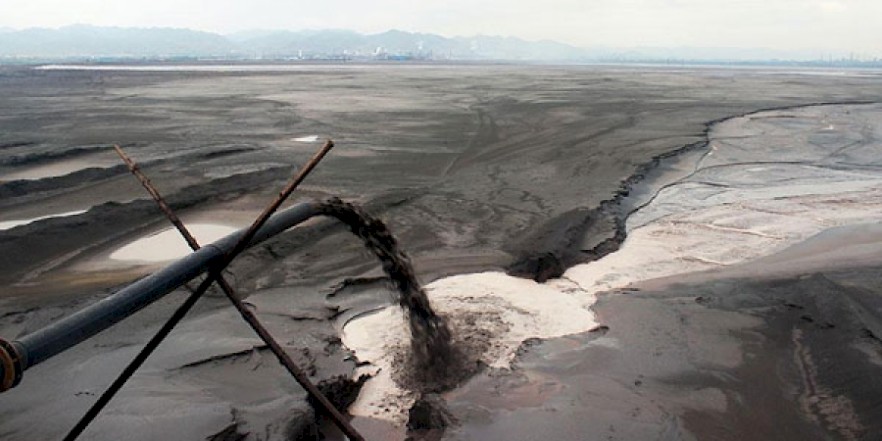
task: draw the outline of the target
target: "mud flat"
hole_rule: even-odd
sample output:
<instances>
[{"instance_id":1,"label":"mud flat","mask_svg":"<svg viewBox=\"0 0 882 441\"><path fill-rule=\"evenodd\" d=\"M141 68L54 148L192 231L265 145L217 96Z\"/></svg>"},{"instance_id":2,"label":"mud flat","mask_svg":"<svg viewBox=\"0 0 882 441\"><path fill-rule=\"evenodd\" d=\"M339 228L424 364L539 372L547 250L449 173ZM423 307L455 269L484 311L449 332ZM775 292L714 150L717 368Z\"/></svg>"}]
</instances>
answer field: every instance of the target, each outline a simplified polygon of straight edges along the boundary
<instances>
[{"instance_id":1,"label":"mud flat","mask_svg":"<svg viewBox=\"0 0 882 441\"><path fill-rule=\"evenodd\" d=\"M67 212L50 214L28 219L20 219L0 221L0 230L5 230L20 226L29 224L40 220L58 217L63 217L76 215L84 213L86 210L76 210Z\"/></svg>"},{"instance_id":2,"label":"mud flat","mask_svg":"<svg viewBox=\"0 0 882 441\"><path fill-rule=\"evenodd\" d=\"M755 113L713 125L706 154L683 157L693 170L640 202L627 220L628 236L620 250L592 263L574 266L564 274L565 286L576 283L582 290L566 290L594 310L601 328L525 346L506 372L483 376L449 395L452 414L465 424L448 434L448 439L474 439L506 433L518 439L532 439L552 432L560 439L642 439L664 437L675 439L874 439L882 434L878 419L882 384L874 378L882 364L882 345L878 336L882 320L882 287L874 277L882 263L879 234L882 147L879 106L819 106Z\"/></svg>"},{"instance_id":3,"label":"mud flat","mask_svg":"<svg viewBox=\"0 0 882 441\"><path fill-rule=\"evenodd\" d=\"M185 244L181 244L180 235L175 228L168 228L149 236L137 239L111 253L110 258L114 260L145 262L159 262L176 260L192 252ZM191 224L188 228L195 238L203 243L211 243L235 231L234 227L212 224Z\"/></svg>"},{"instance_id":4,"label":"mud flat","mask_svg":"<svg viewBox=\"0 0 882 441\"><path fill-rule=\"evenodd\" d=\"M38 163L34 165L29 165L2 172L3 181L28 180L38 180L67 175L79 171L91 168L105 168L119 164L107 155L97 153L92 154L82 154L69 158Z\"/></svg>"},{"instance_id":5,"label":"mud flat","mask_svg":"<svg viewBox=\"0 0 882 441\"><path fill-rule=\"evenodd\" d=\"M105 71L0 69L0 160L5 170L22 169L87 154L110 154L108 143L118 142L142 165L171 204L195 223L219 223L233 214L259 211L296 166L310 155L313 144L292 139L333 136L340 154L331 155L297 197L310 200L334 195L359 202L386 222L449 318L455 338L471 338L482 372L462 386L442 395L455 424L443 436L463 439L542 437L578 439L613 427L622 439L712 433L695 422L737 408L731 384L705 383L693 403L693 383L672 383L662 369L697 358L664 349L684 346L677 314L655 313L670 291L599 295L603 291L682 272L736 268L828 228L860 223L875 209L875 106L793 108L792 115L748 121L760 109L822 102L882 102L878 74L823 76L755 71L502 66L344 69L322 67L296 71ZM117 439L120 431L140 439L307 439L321 429L303 394L240 323L222 299L210 296L86 434L92 439ZM80 267L166 225L143 191L122 167L78 170L47 178L0 183L0 210L5 221L86 209L86 212L0 230L0 335L13 339L109 294L145 270ZM356 342L357 327L387 316L384 331L395 329L379 266L334 222L318 222L285 234L245 254L229 277L317 382L344 405L355 401L360 383L352 379L379 370L395 346ZM20 387L0 398L0 431L6 439L58 439L184 295L184 289L114 329L31 370ZM816 145L774 157L782 148L759 150L767 172L727 166L700 148L731 122L747 143L774 132L790 145ZM404 436L409 404L368 383L352 410L367 435ZM714 378L732 378L739 351L765 317L722 310L699 319L714 325L704 355L733 348ZM704 231L712 251L673 228L692 219L678 209L702 214L682 229ZM851 433L875 433L861 414L864 401L849 398L863 429L849 422ZM644 259L613 264L623 231L629 232L620 252ZM798 339L803 350L822 351L807 329ZM776 192L783 192L783 217L770 216ZM512 278L502 271L518 265L525 278ZM659 194L624 224L625 214ZM778 231L779 221L799 220L794 228ZM693 308L713 309L714 302L683 303ZM658 387L656 395L639 396L640 388ZM674 151L686 162L658 159ZM758 145L733 149L750 156ZM720 246L745 242L727 254ZM373 402L388 403L379 416Z\"/></svg>"},{"instance_id":6,"label":"mud flat","mask_svg":"<svg viewBox=\"0 0 882 441\"><path fill-rule=\"evenodd\" d=\"M710 271L775 253L833 227L877 222L882 214L882 194L880 190L880 108L876 105L861 106L817 106L788 110L762 112L728 120L714 126L709 135L710 142L704 154L691 156L693 171L683 178L664 184L661 189L636 207L625 223L629 236L619 251L595 263L571 268L563 276L592 292L621 288L637 281L705 270Z\"/></svg>"}]
</instances>

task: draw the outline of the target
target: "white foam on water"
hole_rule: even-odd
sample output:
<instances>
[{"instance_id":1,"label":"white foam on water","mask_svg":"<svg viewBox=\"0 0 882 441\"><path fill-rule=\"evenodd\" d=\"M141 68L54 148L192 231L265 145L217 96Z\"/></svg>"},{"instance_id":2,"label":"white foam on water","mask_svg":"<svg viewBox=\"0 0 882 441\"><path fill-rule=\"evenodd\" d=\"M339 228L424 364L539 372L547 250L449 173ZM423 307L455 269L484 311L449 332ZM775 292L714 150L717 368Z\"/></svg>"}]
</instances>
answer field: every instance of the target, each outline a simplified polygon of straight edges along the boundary
<instances>
[{"instance_id":1,"label":"white foam on water","mask_svg":"<svg viewBox=\"0 0 882 441\"><path fill-rule=\"evenodd\" d=\"M457 317L466 314L494 329L489 348L482 358L483 362L494 368L508 368L522 342L531 337L545 338L556 337L586 331L596 326L593 314L582 306L576 298L561 289L529 280L509 276L499 271L446 277L429 284L424 288L436 312L447 317ZM381 370L367 369L376 376L365 384L357 400L350 408L350 414L390 420L397 423L404 423L403 417L415 398L414 394L397 386L392 377L395 350L406 345L409 337L404 314L398 307L390 307L352 321L345 326L342 338L345 345L355 353L359 360L369 360Z\"/></svg>"},{"instance_id":2,"label":"white foam on water","mask_svg":"<svg viewBox=\"0 0 882 441\"><path fill-rule=\"evenodd\" d=\"M292 141L298 142L313 143L318 141L319 139L318 135L308 135L310 136L305 136L292 138Z\"/></svg>"},{"instance_id":3,"label":"white foam on water","mask_svg":"<svg viewBox=\"0 0 882 441\"><path fill-rule=\"evenodd\" d=\"M171 227L164 230L136 240L125 245L110 254L111 260L145 263L163 262L177 259L189 255L192 251L176 229ZM204 245L215 241L237 230L236 228L224 225L195 223L188 225L187 228L200 244Z\"/></svg>"},{"instance_id":4,"label":"white foam on water","mask_svg":"<svg viewBox=\"0 0 882 441\"><path fill-rule=\"evenodd\" d=\"M88 210L76 210L72 211L59 213L41 216L33 218L4 221L0 221L0 230L7 230L15 227L29 224L41 220L52 218L72 216L84 213Z\"/></svg>"},{"instance_id":5,"label":"white foam on water","mask_svg":"<svg viewBox=\"0 0 882 441\"><path fill-rule=\"evenodd\" d=\"M31 166L26 166L6 173L1 177L3 181L26 180L36 180L67 175L85 169L99 166L89 159L68 159L41 165Z\"/></svg>"},{"instance_id":6,"label":"white foam on water","mask_svg":"<svg viewBox=\"0 0 882 441\"><path fill-rule=\"evenodd\" d=\"M695 172L674 182L652 184L662 188L649 204L628 217L628 237L618 251L594 262L573 266L561 278L541 284L495 272L455 276L435 281L426 287L434 309L450 316L472 312L491 334L491 346L483 360L498 369L508 367L520 342L531 337L545 338L586 331L597 325L590 309L600 292L625 288L635 283L675 275L721 268L771 255L830 228L879 222L882 217L882 136L882 105L863 106L825 106L766 112L731 119L716 125L710 134L713 156L690 156ZM355 415L382 418L402 425L414 396L396 385L390 374L394 367L392 351L409 337L400 312L394 307L352 321L344 327L343 342L363 361L368 361L380 370L375 378L367 382L349 412ZM495 325L490 318L500 318L506 326Z\"/></svg>"}]
</instances>

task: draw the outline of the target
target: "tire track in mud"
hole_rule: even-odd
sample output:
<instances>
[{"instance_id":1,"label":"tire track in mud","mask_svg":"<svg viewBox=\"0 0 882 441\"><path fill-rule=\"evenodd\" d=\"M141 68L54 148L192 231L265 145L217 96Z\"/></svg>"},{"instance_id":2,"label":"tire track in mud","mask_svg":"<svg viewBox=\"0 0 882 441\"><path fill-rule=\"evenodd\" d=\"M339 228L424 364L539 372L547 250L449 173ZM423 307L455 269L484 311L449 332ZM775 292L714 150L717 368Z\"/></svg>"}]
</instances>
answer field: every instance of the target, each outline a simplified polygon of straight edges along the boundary
<instances>
[{"instance_id":1,"label":"tire track in mud","mask_svg":"<svg viewBox=\"0 0 882 441\"><path fill-rule=\"evenodd\" d=\"M442 176L447 176L475 157L480 156L480 152L476 156L476 150L480 151L479 147L489 144L498 140L498 128L493 118L486 112L477 106L471 106L476 115L478 126L476 133L472 136L463 152L459 153L444 169Z\"/></svg>"}]
</instances>

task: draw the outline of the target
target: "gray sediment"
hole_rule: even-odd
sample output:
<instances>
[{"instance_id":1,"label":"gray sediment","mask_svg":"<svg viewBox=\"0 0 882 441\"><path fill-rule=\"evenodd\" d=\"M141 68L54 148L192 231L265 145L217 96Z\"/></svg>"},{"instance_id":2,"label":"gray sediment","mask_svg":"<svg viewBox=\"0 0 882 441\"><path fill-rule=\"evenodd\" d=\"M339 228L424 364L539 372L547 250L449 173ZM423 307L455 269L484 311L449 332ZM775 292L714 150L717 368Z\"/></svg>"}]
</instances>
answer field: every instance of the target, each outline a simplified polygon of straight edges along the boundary
<instances>
[{"instance_id":1,"label":"gray sediment","mask_svg":"<svg viewBox=\"0 0 882 441\"><path fill-rule=\"evenodd\" d=\"M882 290L877 275L882 256L879 250L878 195L879 164L878 103L825 103L752 112L732 118L749 117L741 125L760 118L808 118L807 133L830 132L818 145L802 145L796 136L786 136L779 145L757 135L759 143L727 147L744 148L741 154L714 150L716 160L689 173L690 164L678 169L673 183L662 175L646 179L635 200L628 201L627 216L643 216L627 227L641 230L656 219L677 233L653 230L663 242L703 233L696 228L705 224L732 233L730 248L738 248L738 233L796 244L773 254L735 264L717 263L710 270L639 282L601 294L593 307L603 330L525 344L511 375L485 376L468 385L472 397L491 390L504 396L521 397L520 391L542 378L549 389L565 391L538 398L544 409L554 409L555 417L537 415L534 402L493 403L485 421L458 428L452 438L474 438L503 432L528 438L555 431L559 439L797 439L876 439L882 431L878 421L880 381L876 381L882 350L878 336L882 325ZM819 218L809 228L773 229L775 216L793 220ZM755 200L772 202L765 205L720 194L743 187L761 193ZM450 406L455 417L475 412L475 403L454 399ZM770 218L759 218L757 226L737 216L742 211L769 209ZM689 189L706 188L706 205L688 203ZM701 207L734 206L716 218L701 213ZM674 213L696 217L694 224L675 218ZM803 205L787 207L788 200L807 197ZM695 259L687 250L668 258ZM704 155L698 152L687 159L701 165ZM632 241L624 250L641 252ZM824 106L838 106L810 113L805 111ZM681 184L686 189L661 194ZM838 221L846 226L824 230ZM856 132L856 140L841 135ZM808 237L804 231L824 231ZM788 191L775 194L776 185Z\"/></svg>"},{"instance_id":2,"label":"gray sediment","mask_svg":"<svg viewBox=\"0 0 882 441\"><path fill-rule=\"evenodd\" d=\"M705 123L701 141L691 143L655 156L648 161L638 166L634 172L620 183L612 198L602 200L598 206L591 208L576 208L550 220L539 226L520 242L510 246L515 260L506 266L506 272L510 275L532 279L540 283L560 276L572 266L597 260L617 250L627 237L626 223L629 216L652 201L657 193L665 188L667 184L664 179L652 179L653 172L669 163L677 162L686 153L707 151L710 133L715 125L733 119L770 111L779 111L822 106L875 104L873 101L850 101L846 102L827 102L765 108L712 120ZM645 193L635 198L634 192Z\"/></svg>"},{"instance_id":3,"label":"gray sediment","mask_svg":"<svg viewBox=\"0 0 882 441\"><path fill-rule=\"evenodd\" d=\"M502 268L535 250L549 251L562 269L619 247L626 233L617 220L627 203L608 201L649 157L700 141L702 120L764 107L820 101L880 99L877 80L752 73L563 68L477 67L414 74L388 69L364 72L317 72L303 75L94 73L37 72L0 68L0 111L4 119L0 155L23 157L32 149L63 145L88 146L112 140L131 146L130 153L143 164L180 151L218 151L214 157L192 163L170 161L146 171L166 195L188 199L194 186L215 179L201 172L221 173L241 162L277 162L288 167L265 179L231 178L228 197L214 194L189 207L194 211L231 203L256 211L310 148L284 141L301 133L333 136L341 148L352 147L373 156L329 158L304 187L307 199L339 195L383 216L427 281L453 274ZM118 411L97 422L94 439L116 439L121 429L150 438L203 439L207 434L261 436L283 440L313 417L304 397L258 348L250 352L249 335L225 316L221 299L208 298L182 333L119 402ZM238 288L289 344L290 351L319 379L352 374L355 363L335 339L340 322L364 309L389 304L389 294L379 283L348 286L329 299L320 294L347 278L370 281L381 275L375 261L364 257L361 246L330 221L285 235L243 256L234 269ZM17 254L16 274L4 271L0 277L13 283L59 257L50 250L56 242L73 254L99 238L127 238L164 222L147 201L127 202L144 195L135 182L122 173L73 188L54 184L43 191L0 199L0 209L7 219L23 219L118 201L117 210L104 209L65 219L48 219L7 231L12 241L0 247L2 255ZM170 300L31 376L34 381L0 400L0 430L11 439L55 439L119 364L175 302ZM14 336L104 296L107 284L79 285L62 278L24 291L5 283L0 295L7 299L0 314L3 337ZM550 278L557 270L536 276L554 263L528 268L522 274L530 278ZM30 282L48 281L69 265L65 264ZM184 409L187 414L167 415L158 409ZM612 326L606 336L622 332L624 324ZM92 254L93 249L67 261L73 263ZM56 422L46 424L44 414L57 414ZM644 427L636 416L630 428ZM30 212L37 204L48 212ZM55 242L38 239L46 232ZM205 342L196 348L187 341Z\"/></svg>"}]
</instances>

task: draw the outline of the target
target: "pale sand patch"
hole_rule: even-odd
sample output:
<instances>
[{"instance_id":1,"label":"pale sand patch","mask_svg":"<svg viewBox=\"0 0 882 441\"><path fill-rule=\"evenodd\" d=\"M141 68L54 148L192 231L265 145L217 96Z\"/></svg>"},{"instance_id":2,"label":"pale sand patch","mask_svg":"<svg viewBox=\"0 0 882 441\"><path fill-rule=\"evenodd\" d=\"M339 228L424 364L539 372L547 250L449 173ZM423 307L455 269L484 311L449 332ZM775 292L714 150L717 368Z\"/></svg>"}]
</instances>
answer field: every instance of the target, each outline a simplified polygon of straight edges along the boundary
<instances>
[{"instance_id":1,"label":"pale sand patch","mask_svg":"<svg viewBox=\"0 0 882 441\"><path fill-rule=\"evenodd\" d=\"M64 258L71 263L60 274L65 283L74 284L92 284L104 280L121 283L160 269L172 260L188 255L190 251L183 238L169 227L162 230L155 230L134 239L121 239L108 244L95 252L80 257L78 253ZM180 213L181 220L195 236L200 245L207 245L236 230L247 227L260 212L263 201L247 196L224 202L224 206L210 207ZM125 250L131 258L121 259L117 253L143 239L136 248L129 248ZM52 277L45 268L41 270L41 278ZM148 260L140 258L140 255L160 254ZM208 232L202 227L209 224ZM164 258L165 253L174 257ZM157 238L158 234L165 234Z\"/></svg>"},{"instance_id":2,"label":"pale sand patch","mask_svg":"<svg viewBox=\"0 0 882 441\"><path fill-rule=\"evenodd\" d=\"M320 138L316 135L308 135L310 136L305 136L292 138L292 141L299 142L310 143L314 143L318 141Z\"/></svg>"},{"instance_id":3,"label":"pale sand patch","mask_svg":"<svg viewBox=\"0 0 882 441\"><path fill-rule=\"evenodd\" d=\"M71 211L41 216L28 219L21 219L4 221L0 221L0 230L7 230L15 227L29 224L37 221L51 218L72 216L84 213L88 210L74 210L76 211Z\"/></svg>"},{"instance_id":4,"label":"pale sand patch","mask_svg":"<svg viewBox=\"0 0 882 441\"><path fill-rule=\"evenodd\" d=\"M110 254L112 260L150 263L174 260L189 255L192 251L175 228L170 227L157 233L138 239L123 246ZM192 235L202 244L208 244L234 232L238 229L230 226L215 224L202 224L198 223L186 226Z\"/></svg>"},{"instance_id":5,"label":"pale sand patch","mask_svg":"<svg viewBox=\"0 0 882 441\"><path fill-rule=\"evenodd\" d=\"M105 168L114 166L119 164L119 160L111 152L102 152L83 155L73 158L57 160L43 164L33 165L26 165L9 169L0 175L0 181L31 180L36 180L66 175L89 168Z\"/></svg>"}]
</instances>

